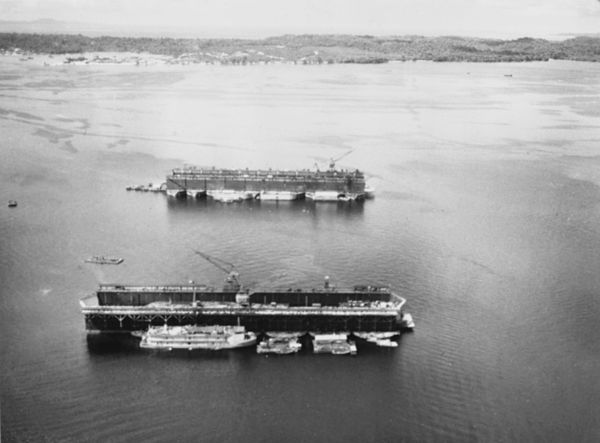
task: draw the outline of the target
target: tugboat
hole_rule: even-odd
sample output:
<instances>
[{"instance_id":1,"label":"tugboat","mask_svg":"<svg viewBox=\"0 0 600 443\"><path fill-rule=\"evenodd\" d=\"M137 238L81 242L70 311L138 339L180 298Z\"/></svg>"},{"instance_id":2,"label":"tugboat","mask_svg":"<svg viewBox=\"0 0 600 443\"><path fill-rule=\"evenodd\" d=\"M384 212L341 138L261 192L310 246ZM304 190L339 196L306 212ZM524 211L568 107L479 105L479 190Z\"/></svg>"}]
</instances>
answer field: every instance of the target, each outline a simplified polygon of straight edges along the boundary
<instances>
[{"instance_id":1,"label":"tugboat","mask_svg":"<svg viewBox=\"0 0 600 443\"><path fill-rule=\"evenodd\" d=\"M402 316L401 324L401 328L408 331L412 331L415 327L415 324L411 314L409 313L403 313Z\"/></svg>"}]
</instances>

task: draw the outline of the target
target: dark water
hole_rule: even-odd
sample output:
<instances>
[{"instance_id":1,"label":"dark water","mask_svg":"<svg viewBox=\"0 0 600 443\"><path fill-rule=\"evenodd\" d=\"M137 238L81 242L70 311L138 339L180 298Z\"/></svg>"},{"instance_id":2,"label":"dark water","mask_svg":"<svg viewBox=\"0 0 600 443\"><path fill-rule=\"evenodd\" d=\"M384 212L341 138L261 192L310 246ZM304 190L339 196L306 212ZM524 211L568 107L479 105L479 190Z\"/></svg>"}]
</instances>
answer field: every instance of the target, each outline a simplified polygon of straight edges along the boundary
<instances>
[{"instance_id":1,"label":"dark water","mask_svg":"<svg viewBox=\"0 0 600 443\"><path fill-rule=\"evenodd\" d=\"M35 67L5 57L0 63L1 200L17 199L18 208L0 207L2 379L2 441L368 441L600 441L600 334L597 329L600 309L600 66L582 63L495 64L491 65L412 63L380 66L116 67ZM236 264L245 286L320 285L325 274L338 285L387 284L403 294L418 326L413 334L403 335L396 350L359 343L359 355L351 358L309 354L266 358L249 349L218 353L151 353L138 350L135 341L88 343L77 300L103 282L154 283L198 281L218 286L225 275L195 254L194 248ZM199 201L169 201L162 195L126 192L125 185L161 181L168 170L184 163L239 167L311 167L353 149L339 166L363 168L377 188L377 199L359 204L262 203L218 204ZM117 255L126 259L120 267L83 264L89 255Z\"/></svg>"}]
</instances>

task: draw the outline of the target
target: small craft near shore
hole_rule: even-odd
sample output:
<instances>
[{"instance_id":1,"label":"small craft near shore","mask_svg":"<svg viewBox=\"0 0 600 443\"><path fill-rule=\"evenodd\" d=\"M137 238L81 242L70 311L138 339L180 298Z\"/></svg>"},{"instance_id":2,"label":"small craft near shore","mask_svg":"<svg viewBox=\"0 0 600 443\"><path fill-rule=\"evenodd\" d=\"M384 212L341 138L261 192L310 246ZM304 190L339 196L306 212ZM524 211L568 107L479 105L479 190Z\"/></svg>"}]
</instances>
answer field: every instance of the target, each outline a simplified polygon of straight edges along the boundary
<instances>
[{"instance_id":1,"label":"small craft near shore","mask_svg":"<svg viewBox=\"0 0 600 443\"><path fill-rule=\"evenodd\" d=\"M153 192L158 193L162 193L166 192L166 183L161 183L160 185L156 185L152 183L147 184L149 185L131 185L126 187L127 192L128 191Z\"/></svg>"},{"instance_id":2,"label":"small craft near shore","mask_svg":"<svg viewBox=\"0 0 600 443\"><path fill-rule=\"evenodd\" d=\"M8 203L8 207L16 207L17 205L17 201L15 200L9 200Z\"/></svg>"}]
</instances>

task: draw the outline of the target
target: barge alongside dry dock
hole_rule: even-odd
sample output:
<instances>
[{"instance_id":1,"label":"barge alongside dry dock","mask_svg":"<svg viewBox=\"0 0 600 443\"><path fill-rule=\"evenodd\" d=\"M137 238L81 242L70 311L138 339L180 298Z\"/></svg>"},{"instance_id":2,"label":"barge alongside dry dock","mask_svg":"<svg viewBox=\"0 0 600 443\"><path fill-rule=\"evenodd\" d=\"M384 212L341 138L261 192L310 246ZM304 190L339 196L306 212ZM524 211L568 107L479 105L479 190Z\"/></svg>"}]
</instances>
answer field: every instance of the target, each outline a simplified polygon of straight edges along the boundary
<instances>
[{"instance_id":1,"label":"barge alongside dry dock","mask_svg":"<svg viewBox=\"0 0 600 443\"><path fill-rule=\"evenodd\" d=\"M358 286L351 288L334 288L327 282L323 287L311 289L298 289L290 288L252 291L244 290L229 280L222 290L195 284L162 286L102 284L95 293L81 299L80 303L88 333L127 333L147 330L153 326L216 325L240 325L253 332L262 333L269 331L313 331L317 333L346 332L399 332L403 326L405 299L386 287Z\"/></svg>"},{"instance_id":2,"label":"barge alongside dry dock","mask_svg":"<svg viewBox=\"0 0 600 443\"><path fill-rule=\"evenodd\" d=\"M208 350L216 350L231 349L255 345L257 339L255 333L246 331L243 326L197 326L193 325L177 326L165 326L151 326L141 335L140 348L147 349L167 350L180 349L195 350L199 349Z\"/></svg>"},{"instance_id":3,"label":"barge alongside dry dock","mask_svg":"<svg viewBox=\"0 0 600 443\"><path fill-rule=\"evenodd\" d=\"M175 169L166 177L166 194L172 197L190 197L194 198L205 197L228 201L250 199L273 200L293 200L305 198L318 201L357 200L371 197L372 193L365 189L365 176L360 170L337 170L333 161L328 170L277 170L223 169L190 167Z\"/></svg>"}]
</instances>

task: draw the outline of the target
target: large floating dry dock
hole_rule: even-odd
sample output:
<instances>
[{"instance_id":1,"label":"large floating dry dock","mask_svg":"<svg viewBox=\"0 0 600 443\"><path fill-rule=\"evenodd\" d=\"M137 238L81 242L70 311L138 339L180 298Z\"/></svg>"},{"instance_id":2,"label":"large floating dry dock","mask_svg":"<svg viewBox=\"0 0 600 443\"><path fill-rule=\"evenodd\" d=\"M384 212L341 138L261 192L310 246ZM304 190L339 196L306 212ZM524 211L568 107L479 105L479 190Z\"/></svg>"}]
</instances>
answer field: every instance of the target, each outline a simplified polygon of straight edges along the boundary
<instances>
[{"instance_id":1,"label":"large floating dry dock","mask_svg":"<svg viewBox=\"0 0 600 443\"><path fill-rule=\"evenodd\" d=\"M220 290L200 285L135 286L131 285L101 284L96 293L81 299L80 304L85 318L86 328L89 333L127 333L132 331L145 330L152 325L243 325L248 331L261 332L271 331L328 332L342 331L353 332L400 331L402 327L404 299L386 287L358 286L346 289L325 286L317 289L297 289L291 288L250 291L227 287Z\"/></svg>"},{"instance_id":2,"label":"large floating dry dock","mask_svg":"<svg viewBox=\"0 0 600 443\"><path fill-rule=\"evenodd\" d=\"M238 200L255 198L265 200L292 200L304 198L326 201L345 200L354 200L368 198L369 194L365 189L365 178L363 173L358 170L337 170L333 166L326 170L266 170L201 168L193 167L174 169L166 178L166 193L172 197L191 197L195 198L208 197L220 200Z\"/></svg>"}]
</instances>

